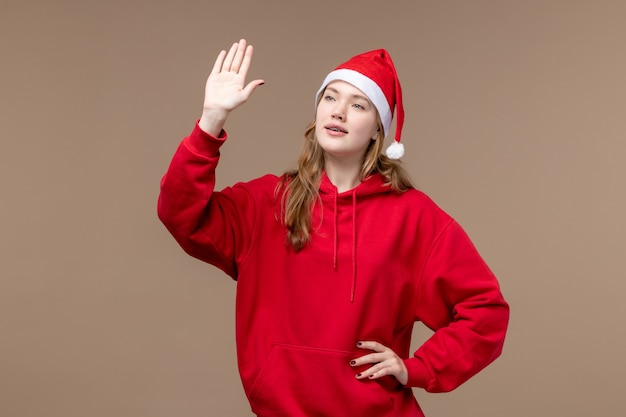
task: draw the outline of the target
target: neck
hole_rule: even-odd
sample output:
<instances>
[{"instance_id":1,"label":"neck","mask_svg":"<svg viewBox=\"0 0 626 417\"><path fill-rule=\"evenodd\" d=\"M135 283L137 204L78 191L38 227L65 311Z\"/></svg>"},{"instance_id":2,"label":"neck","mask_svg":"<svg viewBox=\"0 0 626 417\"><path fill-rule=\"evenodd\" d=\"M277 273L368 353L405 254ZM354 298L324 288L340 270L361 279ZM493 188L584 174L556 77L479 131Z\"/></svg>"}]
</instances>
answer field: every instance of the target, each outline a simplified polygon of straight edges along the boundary
<instances>
[{"instance_id":1,"label":"neck","mask_svg":"<svg viewBox=\"0 0 626 417\"><path fill-rule=\"evenodd\" d=\"M340 163L339 161L327 158L325 162L325 171L328 178L337 189L339 193L353 189L361 183L360 176L360 172L361 168L360 164L350 164Z\"/></svg>"}]
</instances>

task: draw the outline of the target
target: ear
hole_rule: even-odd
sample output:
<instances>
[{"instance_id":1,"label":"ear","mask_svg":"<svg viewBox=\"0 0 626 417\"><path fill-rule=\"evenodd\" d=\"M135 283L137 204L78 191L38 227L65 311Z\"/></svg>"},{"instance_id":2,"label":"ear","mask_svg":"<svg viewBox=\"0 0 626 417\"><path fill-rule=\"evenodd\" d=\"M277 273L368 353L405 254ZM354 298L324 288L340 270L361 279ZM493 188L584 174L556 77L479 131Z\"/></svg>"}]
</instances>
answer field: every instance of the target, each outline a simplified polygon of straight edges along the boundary
<instances>
[{"instance_id":1,"label":"ear","mask_svg":"<svg viewBox=\"0 0 626 417\"><path fill-rule=\"evenodd\" d=\"M379 131L377 131L373 137L372 140L374 140L374 141L378 139L379 137Z\"/></svg>"}]
</instances>

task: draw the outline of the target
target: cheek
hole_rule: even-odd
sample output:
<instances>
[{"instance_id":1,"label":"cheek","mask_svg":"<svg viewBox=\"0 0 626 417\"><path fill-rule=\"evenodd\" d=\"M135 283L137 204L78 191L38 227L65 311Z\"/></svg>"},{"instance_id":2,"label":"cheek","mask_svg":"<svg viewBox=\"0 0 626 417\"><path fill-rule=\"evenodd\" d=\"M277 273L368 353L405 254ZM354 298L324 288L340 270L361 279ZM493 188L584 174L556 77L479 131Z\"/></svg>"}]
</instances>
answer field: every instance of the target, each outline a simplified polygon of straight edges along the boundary
<instances>
[{"instance_id":1,"label":"cheek","mask_svg":"<svg viewBox=\"0 0 626 417\"><path fill-rule=\"evenodd\" d=\"M315 112L315 121L316 123L320 121L321 117L321 112L319 106L318 106Z\"/></svg>"},{"instance_id":2,"label":"cheek","mask_svg":"<svg viewBox=\"0 0 626 417\"><path fill-rule=\"evenodd\" d=\"M315 114L315 120L314 118L315 124L315 129L316 133L319 133L320 126L322 126L323 122L323 116L320 111L319 107L318 107Z\"/></svg>"},{"instance_id":3,"label":"cheek","mask_svg":"<svg viewBox=\"0 0 626 417\"><path fill-rule=\"evenodd\" d=\"M359 124L360 128L359 130L365 135L371 137L373 137L376 133L378 129L378 125L377 122L370 117L364 117L360 122Z\"/></svg>"},{"instance_id":4,"label":"cheek","mask_svg":"<svg viewBox=\"0 0 626 417\"><path fill-rule=\"evenodd\" d=\"M324 106L324 101L321 101L316 108L315 117L316 121L321 120L329 116L330 110L329 112L328 106Z\"/></svg>"}]
</instances>

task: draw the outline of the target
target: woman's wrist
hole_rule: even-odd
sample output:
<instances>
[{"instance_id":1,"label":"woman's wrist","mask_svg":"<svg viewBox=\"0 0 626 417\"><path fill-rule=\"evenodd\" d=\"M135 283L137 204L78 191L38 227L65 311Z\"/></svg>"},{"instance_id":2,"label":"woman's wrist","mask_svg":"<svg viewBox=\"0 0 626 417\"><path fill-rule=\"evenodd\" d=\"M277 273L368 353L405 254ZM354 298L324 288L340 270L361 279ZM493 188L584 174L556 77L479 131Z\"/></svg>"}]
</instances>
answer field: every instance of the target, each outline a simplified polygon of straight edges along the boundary
<instances>
[{"instance_id":1,"label":"woman's wrist","mask_svg":"<svg viewBox=\"0 0 626 417\"><path fill-rule=\"evenodd\" d=\"M204 109L200 118L198 122L198 126L205 132L214 137L218 137L222 131L229 113L228 111L218 110Z\"/></svg>"}]
</instances>

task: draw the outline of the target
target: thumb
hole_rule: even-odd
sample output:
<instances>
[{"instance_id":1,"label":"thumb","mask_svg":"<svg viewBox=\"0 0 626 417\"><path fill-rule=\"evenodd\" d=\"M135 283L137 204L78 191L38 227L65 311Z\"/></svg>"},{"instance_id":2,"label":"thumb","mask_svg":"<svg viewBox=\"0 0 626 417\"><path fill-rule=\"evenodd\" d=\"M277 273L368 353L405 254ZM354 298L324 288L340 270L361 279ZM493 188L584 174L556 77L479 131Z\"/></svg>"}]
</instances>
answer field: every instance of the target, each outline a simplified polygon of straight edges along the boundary
<instances>
[{"instance_id":1,"label":"thumb","mask_svg":"<svg viewBox=\"0 0 626 417\"><path fill-rule=\"evenodd\" d=\"M261 85L265 84L265 81L261 79L257 79L252 81L247 84L243 90L244 96L248 97L252 94L255 89Z\"/></svg>"}]
</instances>

